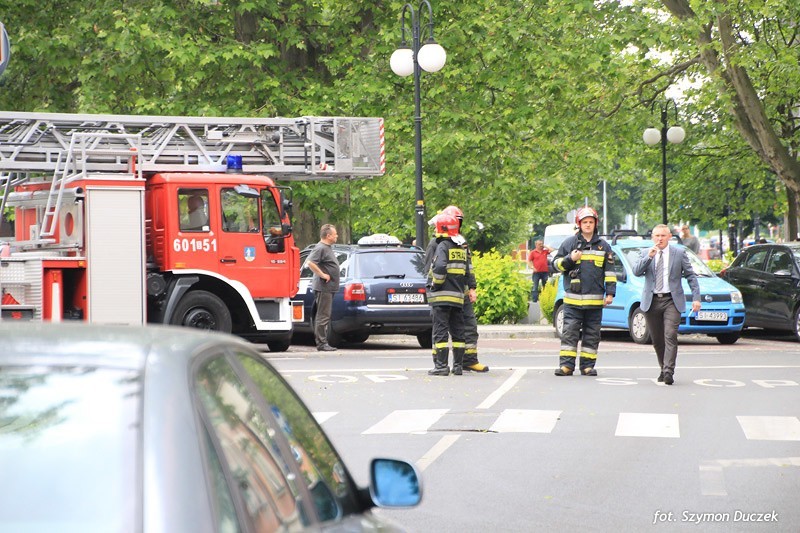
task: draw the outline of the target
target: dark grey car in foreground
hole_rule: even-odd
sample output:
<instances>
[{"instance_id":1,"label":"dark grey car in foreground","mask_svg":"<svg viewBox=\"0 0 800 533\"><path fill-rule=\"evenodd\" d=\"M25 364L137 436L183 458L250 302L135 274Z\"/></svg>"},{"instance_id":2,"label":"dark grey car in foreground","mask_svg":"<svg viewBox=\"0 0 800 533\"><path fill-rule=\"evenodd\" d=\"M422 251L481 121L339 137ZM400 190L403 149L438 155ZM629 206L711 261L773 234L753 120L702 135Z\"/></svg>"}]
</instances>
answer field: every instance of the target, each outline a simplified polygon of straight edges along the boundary
<instances>
[{"instance_id":1,"label":"dark grey car in foreground","mask_svg":"<svg viewBox=\"0 0 800 533\"><path fill-rule=\"evenodd\" d=\"M166 532L367 531L393 529L368 511L372 506L416 506L422 493L415 469L406 462L387 459L372 460L370 489L358 489L343 462L307 408L277 372L247 343L231 336L168 327L116 327L67 324L0 322L0 471L4 488L0 494L0 531L85 532L137 531Z\"/></svg>"}]
</instances>

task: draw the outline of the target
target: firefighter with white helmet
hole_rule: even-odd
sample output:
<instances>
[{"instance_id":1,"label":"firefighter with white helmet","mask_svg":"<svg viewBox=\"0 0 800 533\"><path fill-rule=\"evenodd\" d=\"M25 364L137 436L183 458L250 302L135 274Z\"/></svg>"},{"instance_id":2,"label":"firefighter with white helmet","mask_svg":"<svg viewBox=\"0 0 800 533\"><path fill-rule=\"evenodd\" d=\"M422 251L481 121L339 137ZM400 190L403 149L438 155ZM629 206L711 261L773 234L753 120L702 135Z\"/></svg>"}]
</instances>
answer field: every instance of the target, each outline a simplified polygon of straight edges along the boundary
<instances>
[{"instance_id":1,"label":"firefighter with white helmet","mask_svg":"<svg viewBox=\"0 0 800 533\"><path fill-rule=\"evenodd\" d=\"M432 310L432 330L434 354L434 368L427 374L447 376L451 372L448 365L449 355L448 339L452 337L453 357L453 373L460 376L463 372L463 360L465 348L464 316L463 309L467 279L471 274L466 250L458 243L464 239L459 234L459 224L455 216L442 213L434 217L436 246L429 272L428 301Z\"/></svg>"},{"instance_id":2,"label":"firefighter with white helmet","mask_svg":"<svg viewBox=\"0 0 800 533\"><path fill-rule=\"evenodd\" d=\"M564 320L559 357L559 367L554 374L558 376L572 375L575 370L579 339L581 344L579 369L582 375L597 376L595 367L599 342L603 306L612 304L616 289L616 277L612 252L609 244L598 235L599 218L595 210L587 206L577 210L575 221L579 229L575 235L567 238L560 247L553 262L555 269L562 274L564 286Z\"/></svg>"}]
</instances>

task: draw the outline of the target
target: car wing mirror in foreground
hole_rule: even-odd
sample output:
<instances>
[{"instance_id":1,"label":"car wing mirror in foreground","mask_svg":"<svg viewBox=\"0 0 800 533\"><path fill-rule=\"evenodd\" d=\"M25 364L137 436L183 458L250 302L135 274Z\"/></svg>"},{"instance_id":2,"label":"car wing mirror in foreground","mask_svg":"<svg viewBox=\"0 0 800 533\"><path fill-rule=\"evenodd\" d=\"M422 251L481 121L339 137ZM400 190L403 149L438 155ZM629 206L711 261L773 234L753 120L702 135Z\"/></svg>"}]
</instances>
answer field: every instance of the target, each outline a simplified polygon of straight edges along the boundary
<instances>
[{"instance_id":1,"label":"car wing mirror in foreground","mask_svg":"<svg viewBox=\"0 0 800 533\"><path fill-rule=\"evenodd\" d=\"M422 494L421 480L415 468L406 461L391 459L377 458L372 461L370 469L370 494L373 501L378 507L412 507L420 503Z\"/></svg>"},{"instance_id":2,"label":"car wing mirror in foreground","mask_svg":"<svg viewBox=\"0 0 800 533\"><path fill-rule=\"evenodd\" d=\"M784 279L788 279L792 278L792 272L789 270L778 270L773 273L773 275L777 278Z\"/></svg>"}]
</instances>

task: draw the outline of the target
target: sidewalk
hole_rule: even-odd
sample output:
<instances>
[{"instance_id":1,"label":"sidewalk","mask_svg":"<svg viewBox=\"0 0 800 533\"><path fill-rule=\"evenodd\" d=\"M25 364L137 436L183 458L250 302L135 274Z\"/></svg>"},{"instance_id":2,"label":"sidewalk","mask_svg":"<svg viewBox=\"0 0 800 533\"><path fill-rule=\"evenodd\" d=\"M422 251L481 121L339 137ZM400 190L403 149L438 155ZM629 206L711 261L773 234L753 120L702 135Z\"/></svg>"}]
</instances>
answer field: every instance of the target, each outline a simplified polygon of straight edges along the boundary
<instances>
[{"instance_id":1,"label":"sidewalk","mask_svg":"<svg viewBox=\"0 0 800 533\"><path fill-rule=\"evenodd\" d=\"M542 337L553 338L557 336L553 325L549 324L545 325L533 324L517 324L513 325L478 325L478 331L479 337L484 339L521 338L529 338Z\"/></svg>"}]
</instances>

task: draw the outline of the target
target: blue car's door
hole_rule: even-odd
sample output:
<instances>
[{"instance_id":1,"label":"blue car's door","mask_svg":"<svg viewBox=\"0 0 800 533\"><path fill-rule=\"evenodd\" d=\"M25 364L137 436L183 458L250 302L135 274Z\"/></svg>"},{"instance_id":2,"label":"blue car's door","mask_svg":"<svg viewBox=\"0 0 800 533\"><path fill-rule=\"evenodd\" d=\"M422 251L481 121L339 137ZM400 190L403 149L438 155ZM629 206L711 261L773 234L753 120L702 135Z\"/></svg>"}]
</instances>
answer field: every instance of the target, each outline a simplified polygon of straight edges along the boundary
<instances>
[{"instance_id":1,"label":"blue car's door","mask_svg":"<svg viewBox=\"0 0 800 533\"><path fill-rule=\"evenodd\" d=\"M617 327L628 328L628 304L634 296L638 302L640 294L640 290L638 295L632 294L637 290L635 278L626 263L625 258L614 252L613 253L615 271L617 278L616 291L616 295L611 305L605 307L603 310L602 325L609 327Z\"/></svg>"}]
</instances>

